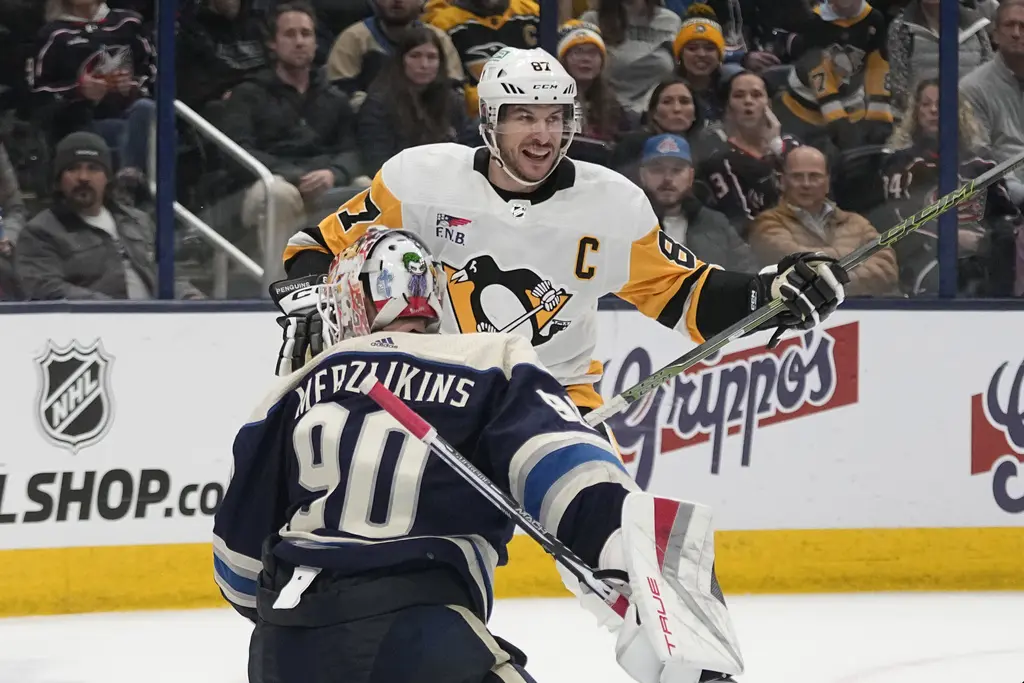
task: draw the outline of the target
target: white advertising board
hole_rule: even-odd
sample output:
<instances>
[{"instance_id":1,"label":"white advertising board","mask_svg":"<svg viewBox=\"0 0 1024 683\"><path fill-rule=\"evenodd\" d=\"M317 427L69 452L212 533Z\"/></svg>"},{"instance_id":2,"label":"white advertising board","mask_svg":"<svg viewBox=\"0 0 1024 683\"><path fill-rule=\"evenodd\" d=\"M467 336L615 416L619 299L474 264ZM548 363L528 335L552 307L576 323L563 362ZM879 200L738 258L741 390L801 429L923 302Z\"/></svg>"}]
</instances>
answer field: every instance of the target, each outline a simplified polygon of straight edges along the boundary
<instances>
[{"instance_id":1,"label":"white advertising board","mask_svg":"<svg viewBox=\"0 0 1024 683\"><path fill-rule=\"evenodd\" d=\"M3 316L5 333L0 340L0 376L4 379L0 399L0 544L5 549L200 542L209 540L213 514L230 475L232 438L274 381L272 370L278 347L273 313L169 314L40 314Z\"/></svg>"},{"instance_id":2,"label":"white advertising board","mask_svg":"<svg viewBox=\"0 0 1024 683\"><path fill-rule=\"evenodd\" d=\"M715 507L717 527L728 530L923 527L1024 526L1024 343L1024 312L855 311L835 314L819 333L789 334L774 353L763 348L768 333L734 343L710 367L701 365L664 386L611 423L638 480L653 492L705 502ZM636 312L605 312L597 355L608 362L601 392L607 397L682 354L690 345Z\"/></svg>"},{"instance_id":3,"label":"white advertising board","mask_svg":"<svg viewBox=\"0 0 1024 683\"><path fill-rule=\"evenodd\" d=\"M714 366L691 370L611 422L632 472L654 492L702 501L715 507L718 527L725 530L1012 526L1024 526L1024 424L1024 313L869 312L838 313L820 333L788 337L774 353L757 346L768 334L737 342ZM272 313L172 314L41 314L4 316L6 334L0 338L0 435L0 547L5 549L204 542L209 539L211 516L229 476L232 438L273 382L271 371L278 344ZM602 391L606 396L677 357L691 344L635 312L602 312L598 358L607 362Z\"/></svg>"}]
</instances>

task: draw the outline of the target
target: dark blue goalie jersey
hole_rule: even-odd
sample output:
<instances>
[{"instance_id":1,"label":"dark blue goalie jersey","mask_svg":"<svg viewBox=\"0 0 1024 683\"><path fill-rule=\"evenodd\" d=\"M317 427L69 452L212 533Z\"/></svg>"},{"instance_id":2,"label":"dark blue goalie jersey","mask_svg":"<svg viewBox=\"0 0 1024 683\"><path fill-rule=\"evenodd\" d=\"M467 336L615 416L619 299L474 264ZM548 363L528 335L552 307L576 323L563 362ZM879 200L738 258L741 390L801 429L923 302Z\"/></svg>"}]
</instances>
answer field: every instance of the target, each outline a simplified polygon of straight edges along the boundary
<instances>
[{"instance_id":1,"label":"dark blue goalie jersey","mask_svg":"<svg viewBox=\"0 0 1024 683\"><path fill-rule=\"evenodd\" d=\"M490 614L494 568L507 561L506 548L514 525L456 473L358 390L359 381L371 373L436 427L437 432L585 560L594 563L606 538L618 527L622 498L636 487L606 439L586 425L558 382L542 369L527 339L505 334L440 335L379 333L341 343L283 381L238 433L233 446L233 477L214 521L214 575L225 597L240 608L254 608L262 545L271 533L281 535L273 553L285 561L353 575L409 563L438 562L458 572L471 590L480 615Z\"/></svg>"}]
</instances>

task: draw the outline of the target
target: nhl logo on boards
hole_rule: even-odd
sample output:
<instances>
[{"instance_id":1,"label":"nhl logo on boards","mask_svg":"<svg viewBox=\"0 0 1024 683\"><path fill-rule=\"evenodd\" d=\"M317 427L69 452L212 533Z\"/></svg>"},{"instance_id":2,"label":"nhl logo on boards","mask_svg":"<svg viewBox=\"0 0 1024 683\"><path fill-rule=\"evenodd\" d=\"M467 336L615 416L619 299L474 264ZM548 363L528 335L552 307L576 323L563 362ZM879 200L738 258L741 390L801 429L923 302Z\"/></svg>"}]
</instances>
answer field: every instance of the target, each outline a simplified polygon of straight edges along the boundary
<instances>
[{"instance_id":1,"label":"nhl logo on boards","mask_svg":"<svg viewBox=\"0 0 1024 683\"><path fill-rule=\"evenodd\" d=\"M105 436L113 421L114 407L109 382L113 358L105 352L99 339L87 347L76 341L65 347L58 347L50 340L45 351L35 359L40 377L37 405L39 423L45 437L58 447L67 449L73 454L99 441Z\"/></svg>"}]
</instances>

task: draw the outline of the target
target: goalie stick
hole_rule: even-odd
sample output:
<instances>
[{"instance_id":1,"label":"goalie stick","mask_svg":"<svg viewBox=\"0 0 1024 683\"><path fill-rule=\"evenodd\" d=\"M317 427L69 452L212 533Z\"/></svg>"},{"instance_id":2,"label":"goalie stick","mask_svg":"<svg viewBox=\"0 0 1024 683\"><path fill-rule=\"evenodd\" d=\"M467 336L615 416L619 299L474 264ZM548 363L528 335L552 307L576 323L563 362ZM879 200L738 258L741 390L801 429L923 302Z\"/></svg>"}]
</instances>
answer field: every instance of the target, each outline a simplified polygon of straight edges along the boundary
<instances>
[{"instance_id":1,"label":"goalie stick","mask_svg":"<svg viewBox=\"0 0 1024 683\"><path fill-rule=\"evenodd\" d=\"M629 589L624 585L613 585L595 576L595 572L504 492L453 447L437 434L434 428L386 387L374 375L370 375L359 384L359 390L398 421L409 433L423 442L449 466L537 542L561 565L620 614L624 613L628 603Z\"/></svg>"},{"instance_id":2,"label":"goalie stick","mask_svg":"<svg viewBox=\"0 0 1024 683\"><path fill-rule=\"evenodd\" d=\"M634 385L616 395L603 405L584 416L589 425L594 426L625 410L632 403L669 380L712 355L733 341L748 334L769 321L786 308L782 298L777 298L706 341ZM886 231L873 240L840 259L839 265L848 270L853 269L881 250L894 244L940 215L970 199L1024 163L1024 151L996 166Z\"/></svg>"}]
</instances>

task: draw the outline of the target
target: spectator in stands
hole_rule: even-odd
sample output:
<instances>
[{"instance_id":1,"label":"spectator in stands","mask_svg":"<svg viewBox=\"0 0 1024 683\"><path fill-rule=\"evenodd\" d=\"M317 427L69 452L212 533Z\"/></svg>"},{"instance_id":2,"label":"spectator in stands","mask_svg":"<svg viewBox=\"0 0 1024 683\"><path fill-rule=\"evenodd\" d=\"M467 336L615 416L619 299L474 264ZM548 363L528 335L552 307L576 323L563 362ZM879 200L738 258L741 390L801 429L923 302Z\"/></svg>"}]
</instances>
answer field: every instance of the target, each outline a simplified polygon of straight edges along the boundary
<instances>
[{"instance_id":1,"label":"spectator in stands","mask_svg":"<svg viewBox=\"0 0 1024 683\"><path fill-rule=\"evenodd\" d=\"M184 7L179 18L176 34L176 76L177 98L205 115L202 108L209 103L224 99L233 88L252 74L267 67L264 31L259 20L249 15L247 5L240 0L200 0L197 4Z\"/></svg>"},{"instance_id":2,"label":"spectator in stands","mask_svg":"<svg viewBox=\"0 0 1024 683\"><path fill-rule=\"evenodd\" d=\"M649 138L645 144L640 173L640 184L648 195L659 218L661 229L674 240L686 246L701 260L719 265L729 270L756 272L756 263L751 249L740 237L724 215L706 207L691 193L694 174L689 144L679 135L663 134Z\"/></svg>"},{"instance_id":3,"label":"spectator in stands","mask_svg":"<svg viewBox=\"0 0 1024 683\"><path fill-rule=\"evenodd\" d=\"M390 56L394 55L403 32L411 28L424 25L419 20L421 0L370 0L375 11L374 15L348 27L338 37L331 49L327 64L327 75L330 80L349 94L354 108L360 107L367 91ZM447 33L432 25L427 26L438 35L446 68L444 75L453 84L461 84L466 80L460 57Z\"/></svg>"},{"instance_id":4,"label":"spectator in stands","mask_svg":"<svg viewBox=\"0 0 1024 683\"><path fill-rule=\"evenodd\" d=\"M4 145L0 142L0 234L0 242L7 242L9 247L17 242L18 236L24 227L27 216L25 206L16 173Z\"/></svg>"},{"instance_id":5,"label":"spectator in stands","mask_svg":"<svg viewBox=\"0 0 1024 683\"><path fill-rule=\"evenodd\" d=\"M939 179L938 130L939 85L936 78L919 82L912 96L907 114L889 142L895 151L888 156L882 170L886 195L884 204L871 214L876 224L894 224L933 203L937 199ZM958 253L963 294L1010 296L1012 292L1014 239L1020 220L1019 211L1010 197L1002 180L990 186L983 197L967 201L958 207ZM900 279L903 292L914 295L938 292L938 225L932 221L895 245L900 267ZM959 116L959 177L962 182L978 177L994 166L990 152L984 148L981 128L968 103L961 97Z\"/></svg>"},{"instance_id":6,"label":"spectator in stands","mask_svg":"<svg viewBox=\"0 0 1024 683\"><path fill-rule=\"evenodd\" d=\"M348 0L312 0L318 19L318 31L331 37L327 46L329 51L335 40L345 29L373 15L372 1Z\"/></svg>"},{"instance_id":7,"label":"spectator in stands","mask_svg":"<svg viewBox=\"0 0 1024 683\"><path fill-rule=\"evenodd\" d=\"M809 146L801 146L790 151L786 156L782 178L783 197L779 205L758 215L750 226L749 241L761 265L775 263L786 254L798 252L821 252L838 259L878 237L877 231L863 216L843 211L827 199L829 188L829 176L826 158L821 151ZM850 272L850 283L845 287L848 296L883 295L896 293L897 277L896 255L890 249L883 249Z\"/></svg>"},{"instance_id":8,"label":"spectator in stands","mask_svg":"<svg viewBox=\"0 0 1024 683\"><path fill-rule=\"evenodd\" d=\"M722 124L709 127L699 133L693 146L697 165L696 182L698 196L712 207L726 215L744 239L751 220L761 212L775 206L779 198L778 176L781 168L781 161L788 149L798 144L792 137L781 135L779 122L770 108L765 84L761 76L744 70L721 83L722 97L727 103Z\"/></svg>"},{"instance_id":9,"label":"spectator in stands","mask_svg":"<svg viewBox=\"0 0 1024 683\"><path fill-rule=\"evenodd\" d=\"M0 112L15 108L28 119L30 102L25 66L27 61L34 53L36 35L44 23L44 8L39 0L0 0L0 82Z\"/></svg>"},{"instance_id":10,"label":"spectator in stands","mask_svg":"<svg viewBox=\"0 0 1024 683\"><path fill-rule=\"evenodd\" d=\"M224 108L224 130L275 175L273 187L275 215L265 216L266 199L264 185L256 182L243 199L242 222L255 235L260 224L272 229L272 236L260 235L259 242L266 251L263 255L265 266L277 269L287 238L306 221L307 211L316 219L340 206L354 192L353 185L362 186L370 183L361 170L355 140L355 118L346 95L328 82L321 70L313 68L315 18L312 7L303 0L279 4L269 17L270 49L274 57L274 67L260 73L234 88Z\"/></svg>"},{"instance_id":11,"label":"spectator in stands","mask_svg":"<svg viewBox=\"0 0 1024 683\"><path fill-rule=\"evenodd\" d=\"M961 82L961 89L980 121L987 137L986 144L997 163L1024 152L1024 63L1024 0L1003 0L997 11L993 38L999 47L996 57L967 75ZM1024 182L1024 170L1018 168L1013 174L1018 181ZM1018 196L1014 200L1019 204L1023 198Z\"/></svg>"},{"instance_id":12,"label":"spectator in stands","mask_svg":"<svg viewBox=\"0 0 1024 683\"><path fill-rule=\"evenodd\" d=\"M458 54L464 71L468 78L465 94L467 113L471 116L479 116L479 104L476 92L476 85L486 62L503 47L530 49L538 46L539 6L535 0L453 0L450 4L444 0L438 0L426 4L422 20L440 29L449 36Z\"/></svg>"},{"instance_id":13,"label":"spectator in stands","mask_svg":"<svg viewBox=\"0 0 1024 683\"><path fill-rule=\"evenodd\" d=\"M52 208L44 210L29 221L18 239L15 265L28 298L36 300L63 299L150 299L156 294L157 274L154 258L156 228L146 214L116 202L107 193L112 172L111 151L102 138L92 133L78 132L69 135L55 147L54 166L58 187ZM176 296L188 299L202 298L202 294L185 280L176 283Z\"/></svg>"},{"instance_id":14,"label":"spectator in stands","mask_svg":"<svg viewBox=\"0 0 1024 683\"><path fill-rule=\"evenodd\" d=\"M724 38L724 62L740 65L759 74L765 69L779 64L780 60L771 50L776 35L779 29L790 31L795 29L809 12L803 0L706 0L721 25Z\"/></svg>"},{"instance_id":15,"label":"spectator in stands","mask_svg":"<svg viewBox=\"0 0 1024 683\"><path fill-rule=\"evenodd\" d=\"M141 16L143 22L143 26L147 33L151 34L155 24L157 3L153 0L109 0L107 3L111 9L115 9L131 11ZM184 5L185 1L180 4ZM193 0L185 0L188 2Z\"/></svg>"},{"instance_id":16,"label":"spectator in stands","mask_svg":"<svg viewBox=\"0 0 1024 683\"><path fill-rule=\"evenodd\" d=\"M641 128L623 136L615 148L612 160L612 167L637 182L639 165L645 144L650 137L665 133L671 133L685 138L692 142L705 124L690 87L685 80L677 76L671 76L657 85L652 94L650 104L641 121Z\"/></svg>"},{"instance_id":17,"label":"spectator in stands","mask_svg":"<svg viewBox=\"0 0 1024 683\"><path fill-rule=\"evenodd\" d=\"M786 85L777 96L775 111L785 132L828 153L871 144L884 144L891 133L893 121L888 84L886 21L884 15L863 0L828 0L816 8L813 19L802 32L788 36L786 57L795 64Z\"/></svg>"},{"instance_id":18,"label":"spectator in stands","mask_svg":"<svg viewBox=\"0 0 1024 683\"><path fill-rule=\"evenodd\" d=\"M14 246L25 222L26 210L21 194L16 174L2 143L0 143L0 301L20 300L23 296L22 290L14 269Z\"/></svg>"},{"instance_id":19,"label":"spectator in stands","mask_svg":"<svg viewBox=\"0 0 1024 683\"><path fill-rule=\"evenodd\" d=\"M702 120L707 124L721 122L726 105L720 96L722 80L735 73L738 67L731 65L723 67L724 41L721 27L717 22L713 13L705 4L697 3L689 8L687 17L673 43L673 52L678 63L677 72L688 83L700 111Z\"/></svg>"},{"instance_id":20,"label":"spectator in stands","mask_svg":"<svg viewBox=\"0 0 1024 683\"><path fill-rule=\"evenodd\" d=\"M149 133L156 106L149 94L155 75L154 54L138 14L127 10L112 9L97 0L49 0L47 7L47 22L38 36L36 54L30 65L30 85L40 99L40 117L45 121L53 139L59 139L71 131L90 130L102 136L110 147L118 151L118 178L121 184L134 188L141 186L149 155Z\"/></svg>"},{"instance_id":21,"label":"spectator in stands","mask_svg":"<svg viewBox=\"0 0 1024 683\"><path fill-rule=\"evenodd\" d=\"M639 117L625 111L619 103L604 74L604 66L607 55L606 47L597 26L577 20L571 20L560 27L557 53L559 60L574 79L577 86L577 96L582 114L581 133L583 137L605 142L614 142L625 132L630 130Z\"/></svg>"},{"instance_id":22,"label":"spectator in stands","mask_svg":"<svg viewBox=\"0 0 1024 683\"><path fill-rule=\"evenodd\" d=\"M905 111L910 97L919 82L939 76L939 8L942 0L913 0L888 27L888 56L893 107L899 113ZM973 11L961 5L959 24L959 73L961 78L992 58L993 51L986 29L990 22Z\"/></svg>"},{"instance_id":23,"label":"spectator in stands","mask_svg":"<svg viewBox=\"0 0 1024 683\"><path fill-rule=\"evenodd\" d=\"M597 10L584 13L581 20L598 25L607 49L608 60L606 70L608 81L622 106L638 115L647 108L652 90L673 71L672 42L681 27L681 17L664 7L656 0L598 0Z\"/></svg>"},{"instance_id":24,"label":"spectator in stands","mask_svg":"<svg viewBox=\"0 0 1024 683\"><path fill-rule=\"evenodd\" d=\"M357 138L365 171L371 176L391 157L404 149L423 144L443 142L461 142L472 145L481 143L475 120L467 116L462 95L451 88L441 38L431 27L417 26L409 29L400 37L392 57L371 85L366 99L358 113Z\"/></svg>"}]
</instances>

